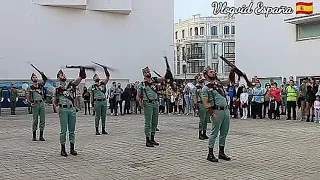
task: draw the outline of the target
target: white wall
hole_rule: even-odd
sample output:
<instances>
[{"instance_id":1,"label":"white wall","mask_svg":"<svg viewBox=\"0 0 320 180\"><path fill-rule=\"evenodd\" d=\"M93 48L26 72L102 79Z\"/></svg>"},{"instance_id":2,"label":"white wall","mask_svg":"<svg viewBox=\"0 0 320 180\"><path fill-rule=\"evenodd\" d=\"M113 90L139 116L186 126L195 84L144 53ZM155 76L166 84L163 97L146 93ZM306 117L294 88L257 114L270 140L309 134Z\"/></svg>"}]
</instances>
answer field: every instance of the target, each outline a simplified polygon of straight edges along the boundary
<instances>
[{"instance_id":1,"label":"white wall","mask_svg":"<svg viewBox=\"0 0 320 180\"><path fill-rule=\"evenodd\" d=\"M319 49L320 45L320 40L312 40L296 42L296 30L294 25L284 22L284 19L302 15L296 15L295 12L291 15L271 15L267 18L253 14L249 15L236 15L236 63L239 67L239 68L247 73L249 78L255 75L260 77L281 76L289 77L291 75L297 76L302 75L319 75L320 73L319 67L320 53ZM290 6L295 10L296 0L270 0L266 1L263 1L266 6L279 6L283 5ZM244 4L249 4L252 0L235 0L236 7L242 6ZM319 12L320 1L313 1L314 5L314 13Z\"/></svg>"},{"instance_id":2,"label":"white wall","mask_svg":"<svg viewBox=\"0 0 320 180\"><path fill-rule=\"evenodd\" d=\"M31 0L1 0L0 9L0 21L1 25L0 38L0 79L10 79L15 78L24 79L29 78L34 70L25 62L32 62L50 77L55 78L58 71L61 66L66 64L70 65L87 64L92 60L120 69L119 73L111 73L112 78L128 78L133 81L142 79L141 69L148 65L160 73L165 73L165 66L163 55L165 50L173 68L173 47L168 45L173 45L173 25L174 21L173 12L173 0L133 0L133 10L130 15L117 14L79 9L56 7L42 6L33 4ZM66 70L66 73L69 78L73 78L78 75L78 70ZM88 73L88 78L92 78L93 73ZM104 73L99 73L101 77Z\"/></svg>"}]
</instances>

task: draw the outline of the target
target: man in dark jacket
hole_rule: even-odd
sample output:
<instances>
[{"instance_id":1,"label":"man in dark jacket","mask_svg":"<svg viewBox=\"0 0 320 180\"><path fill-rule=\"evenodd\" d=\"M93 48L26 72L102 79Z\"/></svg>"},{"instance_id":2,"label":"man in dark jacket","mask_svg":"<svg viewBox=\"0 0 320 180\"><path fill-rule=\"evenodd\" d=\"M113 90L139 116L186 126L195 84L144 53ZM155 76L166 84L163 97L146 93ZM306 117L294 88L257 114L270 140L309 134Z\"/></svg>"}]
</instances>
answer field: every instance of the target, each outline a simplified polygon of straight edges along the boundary
<instances>
[{"instance_id":1,"label":"man in dark jacket","mask_svg":"<svg viewBox=\"0 0 320 180\"><path fill-rule=\"evenodd\" d=\"M124 114L131 114L129 113L130 109L130 103L132 95L131 90L130 84L127 84L127 86L124 90L123 95L122 93L123 99L121 99L125 101L124 110Z\"/></svg>"}]
</instances>

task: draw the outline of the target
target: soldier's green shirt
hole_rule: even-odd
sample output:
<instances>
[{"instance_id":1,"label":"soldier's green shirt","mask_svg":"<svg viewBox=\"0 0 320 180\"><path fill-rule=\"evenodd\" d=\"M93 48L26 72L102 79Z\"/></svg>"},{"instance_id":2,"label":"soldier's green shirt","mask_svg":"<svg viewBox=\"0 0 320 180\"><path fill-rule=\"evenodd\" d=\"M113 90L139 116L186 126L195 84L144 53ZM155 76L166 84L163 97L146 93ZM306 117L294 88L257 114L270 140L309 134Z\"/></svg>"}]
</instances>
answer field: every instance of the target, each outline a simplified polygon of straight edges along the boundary
<instances>
[{"instance_id":1,"label":"soldier's green shirt","mask_svg":"<svg viewBox=\"0 0 320 180\"><path fill-rule=\"evenodd\" d=\"M209 102L211 106L217 106L224 107L228 105L227 102L226 97L225 97L218 92L218 90L213 89L208 87L207 85L211 83L207 81L202 89L202 97L208 97ZM220 86L219 91L221 92L225 94L225 91L222 86L221 88Z\"/></svg>"},{"instance_id":2,"label":"soldier's green shirt","mask_svg":"<svg viewBox=\"0 0 320 180\"><path fill-rule=\"evenodd\" d=\"M202 89L204 85L200 83L198 83L197 82L196 87L193 91L195 96L196 96L198 101L202 101ZM201 87L201 88L198 87L202 86Z\"/></svg>"},{"instance_id":3,"label":"soldier's green shirt","mask_svg":"<svg viewBox=\"0 0 320 180\"><path fill-rule=\"evenodd\" d=\"M90 93L93 93L93 98L96 99L106 99L106 86L102 81L99 83L94 84L90 87L88 88L90 89L88 89Z\"/></svg>"},{"instance_id":4,"label":"soldier's green shirt","mask_svg":"<svg viewBox=\"0 0 320 180\"><path fill-rule=\"evenodd\" d=\"M18 92L16 88L10 88L9 92L10 90L10 98L9 96L10 101L15 101L18 95Z\"/></svg>"},{"instance_id":5,"label":"soldier's green shirt","mask_svg":"<svg viewBox=\"0 0 320 180\"><path fill-rule=\"evenodd\" d=\"M28 92L31 97L31 101L38 101L43 100L43 87L39 84L38 83L38 88L35 88L35 86L31 85Z\"/></svg>"},{"instance_id":6,"label":"soldier's green shirt","mask_svg":"<svg viewBox=\"0 0 320 180\"><path fill-rule=\"evenodd\" d=\"M73 101L75 97L74 98L73 86L74 86L72 82L70 83L66 86L65 87L59 86L56 90L55 97L57 101L58 99L58 105L69 105L67 106L73 105Z\"/></svg>"},{"instance_id":7,"label":"soldier's green shirt","mask_svg":"<svg viewBox=\"0 0 320 180\"><path fill-rule=\"evenodd\" d=\"M156 92L157 92L155 83L153 83L150 85L146 85L145 82L141 82L138 87L138 93L142 93L143 97L143 100L154 100L158 99L158 96Z\"/></svg>"}]
</instances>

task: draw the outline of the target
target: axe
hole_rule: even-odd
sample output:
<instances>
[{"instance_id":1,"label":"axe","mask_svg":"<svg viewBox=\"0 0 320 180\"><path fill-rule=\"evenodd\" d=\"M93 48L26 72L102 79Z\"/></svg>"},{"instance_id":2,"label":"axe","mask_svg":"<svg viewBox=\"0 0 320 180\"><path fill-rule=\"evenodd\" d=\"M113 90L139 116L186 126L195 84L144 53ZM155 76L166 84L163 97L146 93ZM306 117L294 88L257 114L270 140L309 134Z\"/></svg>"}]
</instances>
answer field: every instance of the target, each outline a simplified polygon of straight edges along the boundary
<instances>
[{"instance_id":1,"label":"axe","mask_svg":"<svg viewBox=\"0 0 320 180\"><path fill-rule=\"evenodd\" d=\"M43 72L41 71L35 66L31 63L29 63L31 66L32 67L41 75L43 80L45 81L49 80Z\"/></svg>"},{"instance_id":2,"label":"axe","mask_svg":"<svg viewBox=\"0 0 320 180\"><path fill-rule=\"evenodd\" d=\"M253 87L254 86L249 80L245 73L244 73L240 70L233 64L225 58L223 56L219 56L224 62L232 68L235 69L235 73L240 77L243 77L244 78L246 82L249 87Z\"/></svg>"},{"instance_id":3,"label":"axe","mask_svg":"<svg viewBox=\"0 0 320 180\"><path fill-rule=\"evenodd\" d=\"M173 83L174 81L170 66L169 65L168 60L166 56L164 56L165 61L166 65L167 70L166 68L166 70L165 79L169 80L168 82L174 91L175 91L174 85Z\"/></svg>"},{"instance_id":4,"label":"axe","mask_svg":"<svg viewBox=\"0 0 320 180\"><path fill-rule=\"evenodd\" d=\"M103 69L107 69L106 68L111 71L117 71L117 69L109 67L106 66L96 62L92 61L90 62L92 63L103 68Z\"/></svg>"},{"instance_id":5,"label":"axe","mask_svg":"<svg viewBox=\"0 0 320 180\"><path fill-rule=\"evenodd\" d=\"M76 65L78 66L72 65L66 65L65 68L78 69L83 69L87 70L96 71L96 68L92 66L82 66Z\"/></svg>"}]
</instances>

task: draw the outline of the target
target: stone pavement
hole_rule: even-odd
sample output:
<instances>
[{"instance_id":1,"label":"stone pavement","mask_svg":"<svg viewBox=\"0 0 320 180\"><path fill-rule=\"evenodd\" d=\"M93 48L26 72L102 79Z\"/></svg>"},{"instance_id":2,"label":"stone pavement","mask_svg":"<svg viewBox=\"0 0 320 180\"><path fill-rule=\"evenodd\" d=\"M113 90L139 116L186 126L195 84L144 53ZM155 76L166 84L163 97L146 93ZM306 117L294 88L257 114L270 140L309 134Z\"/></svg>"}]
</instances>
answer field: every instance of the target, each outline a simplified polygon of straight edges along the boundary
<instances>
[{"instance_id":1,"label":"stone pavement","mask_svg":"<svg viewBox=\"0 0 320 180\"><path fill-rule=\"evenodd\" d=\"M59 121L57 115L50 112L47 116L47 124L45 132L45 142L31 141L31 115L25 115L25 111L19 111L17 116L4 115L0 117L0 179L43 180L49 179L86 180L96 179L111 180L141 180L145 179L152 180L158 179L171 180L215 179L219 180L230 179L235 180L250 179L254 180L265 179L308 179L312 180L320 179L320 157L318 153L320 148L319 134L320 134L319 124L296 121L274 120L238 120L232 119L231 131L228 140L227 154L234 158L229 162L221 161L217 163L212 163L206 160L208 143L198 139L198 119L191 116L160 115L160 130L156 136L156 140L160 143L160 147L150 148L145 147L145 140L143 130L143 119L141 115L134 115L109 117L108 126L109 135L96 136L94 130L94 121L92 116L84 116L82 112L78 113L78 120L76 136L78 156L61 157L59 141ZM69 153L69 144L67 148Z\"/></svg>"}]
</instances>

